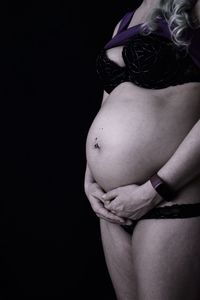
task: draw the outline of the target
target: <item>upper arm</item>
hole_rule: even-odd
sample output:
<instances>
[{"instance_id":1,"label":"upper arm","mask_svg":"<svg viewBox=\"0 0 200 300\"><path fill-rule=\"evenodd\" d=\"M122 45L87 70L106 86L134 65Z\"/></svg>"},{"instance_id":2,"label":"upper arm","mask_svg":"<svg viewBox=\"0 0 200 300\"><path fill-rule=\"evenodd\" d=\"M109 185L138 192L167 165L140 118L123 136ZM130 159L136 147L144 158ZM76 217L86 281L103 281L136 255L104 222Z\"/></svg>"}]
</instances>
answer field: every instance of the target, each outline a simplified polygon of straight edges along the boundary
<instances>
[{"instance_id":1,"label":"upper arm","mask_svg":"<svg viewBox=\"0 0 200 300\"><path fill-rule=\"evenodd\" d=\"M121 21L122 20L120 20L115 27L113 32L112 37L113 37L117 34ZM104 90L103 92L103 96L102 103L103 104L106 99L107 98L109 94Z\"/></svg>"}]
</instances>

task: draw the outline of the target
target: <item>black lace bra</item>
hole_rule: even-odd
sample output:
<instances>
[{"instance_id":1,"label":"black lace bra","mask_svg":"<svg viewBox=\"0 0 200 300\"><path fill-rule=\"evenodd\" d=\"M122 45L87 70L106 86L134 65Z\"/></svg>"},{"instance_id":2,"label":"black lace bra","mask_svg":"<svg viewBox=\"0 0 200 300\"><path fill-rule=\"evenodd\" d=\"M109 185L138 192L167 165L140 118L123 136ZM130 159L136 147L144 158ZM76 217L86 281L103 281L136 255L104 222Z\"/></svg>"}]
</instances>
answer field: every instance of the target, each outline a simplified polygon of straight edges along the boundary
<instances>
[{"instance_id":1,"label":"black lace bra","mask_svg":"<svg viewBox=\"0 0 200 300\"><path fill-rule=\"evenodd\" d=\"M172 86L189 82L200 82L200 66L196 64L200 61L196 55L196 50L200 48L200 42L192 44L189 52L184 49L177 46L170 38L170 33L167 25L164 20L160 20L159 30L155 32L145 36L139 33L139 24L133 27L127 28L134 12L128 12L122 20L117 34L100 52L96 61L97 72L106 92L109 93L117 86L121 83L127 81L132 82L137 85L145 88L154 89L161 89L172 85ZM115 62L108 58L106 51L107 49L115 47L123 44L122 56L125 66L120 66ZM197 42L196 35L193 41Z\"/></svg>"}]
</instances>

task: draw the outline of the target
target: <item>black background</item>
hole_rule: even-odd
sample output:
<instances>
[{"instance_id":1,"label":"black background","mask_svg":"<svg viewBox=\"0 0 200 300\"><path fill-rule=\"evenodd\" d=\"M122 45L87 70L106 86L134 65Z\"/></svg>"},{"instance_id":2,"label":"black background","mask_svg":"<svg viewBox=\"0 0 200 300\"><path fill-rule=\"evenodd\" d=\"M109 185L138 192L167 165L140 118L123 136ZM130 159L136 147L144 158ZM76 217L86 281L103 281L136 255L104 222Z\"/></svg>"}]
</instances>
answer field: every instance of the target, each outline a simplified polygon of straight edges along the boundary
<instances>
[{"instance_id":1,"label":"black background","mask_svg":"<svg viewBox=\"0 0 200 300\"><path fill-rule=\"evenodd\" d=\"M115 299L114 294L105 264L100 237L98 220L92 211L84 193L83 182L85 167L85 141L89 127L100 106L102 94L102 88L98 81L95 68L96 54L112 35L113 28L126 11L131 10L137 6L136 1L103 1L81 1L71 2L63 1L44 2L28 1L22 3L18 1L12 2L8 1L0 4L1 34L1 56L0 61L1 83L1 156L1 187L0 216L0 255L1 259L0 276L0 299L30 298L31 297L77 299Z\"/></svg>"}]
</instances>

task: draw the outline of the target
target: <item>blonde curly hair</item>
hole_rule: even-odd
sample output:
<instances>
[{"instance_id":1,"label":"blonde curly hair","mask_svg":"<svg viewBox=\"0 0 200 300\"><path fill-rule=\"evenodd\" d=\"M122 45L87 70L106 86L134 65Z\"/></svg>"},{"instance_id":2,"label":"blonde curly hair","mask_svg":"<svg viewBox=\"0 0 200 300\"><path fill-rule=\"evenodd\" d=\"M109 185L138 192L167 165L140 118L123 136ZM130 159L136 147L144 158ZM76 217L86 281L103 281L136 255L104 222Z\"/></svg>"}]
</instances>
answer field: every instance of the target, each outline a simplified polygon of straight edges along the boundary
<instances>
[{"instance_id":1,"label":"blonde curly hair","mask_svg":"<svg viewBox=\"0 0 200 300\"><path fill-rule=\"evenodd\" d=\"M163 18L166 20L170 31L172 40L177 46L184 47L187 49L190 44L190 39L184 37L185 34L189 28L195 29L200 27L200 23L197 17L194 13L193 9L196 4L198 0L160 0L157 8L155 8L149 16L146 22L140 26L140 33L144 35L148 35L157 29L158 25L157 20Z\"/></svg>"}]
</instances>

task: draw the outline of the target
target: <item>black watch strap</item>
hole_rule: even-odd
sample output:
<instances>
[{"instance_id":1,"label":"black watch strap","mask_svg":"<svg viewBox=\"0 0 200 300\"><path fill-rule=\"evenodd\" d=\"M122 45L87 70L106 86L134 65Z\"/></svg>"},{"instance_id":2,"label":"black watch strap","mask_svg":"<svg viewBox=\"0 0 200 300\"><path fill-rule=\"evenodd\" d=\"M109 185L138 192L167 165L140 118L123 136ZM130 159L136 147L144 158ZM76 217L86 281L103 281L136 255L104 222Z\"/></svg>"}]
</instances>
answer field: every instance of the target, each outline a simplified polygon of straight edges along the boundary
<instances>
[{"instance_id":1,"label":"black watch strap","mask_svg":"<svg viewBox=\"0 0 200 300\"><path fill-rule=\"evenodd\" d=\"M165 182L156 172L153 176L149 177L151 178L149 179L153 187L162 198L166 201L172 201L176 194L174 190L170 187L170 185Z\"/></svg>"}]
</instances>

